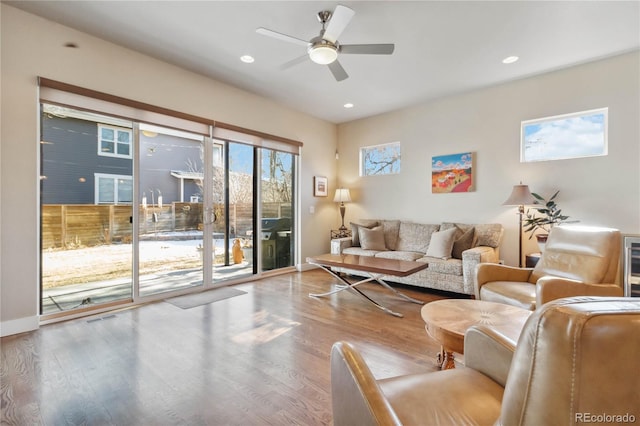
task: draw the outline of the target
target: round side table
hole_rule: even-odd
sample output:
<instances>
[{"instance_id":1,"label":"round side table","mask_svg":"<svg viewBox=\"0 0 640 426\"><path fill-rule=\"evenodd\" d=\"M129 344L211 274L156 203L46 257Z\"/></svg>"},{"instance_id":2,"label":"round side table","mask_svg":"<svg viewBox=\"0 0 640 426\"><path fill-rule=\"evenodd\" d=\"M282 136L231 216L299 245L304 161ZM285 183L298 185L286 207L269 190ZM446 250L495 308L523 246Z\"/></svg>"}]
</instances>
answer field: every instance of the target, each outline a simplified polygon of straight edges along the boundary
<instances>
[{"instance_id":1,"label":"round side table","mask_svg":"<svg viewBox=\"0 0 640 426\"><path fill-rule=\"evenodd\" d=\"M425 328L429 335L442 345L442 349L437 361L442 369L455 368L454 352L464 354L464 336L467 329L474 325L483 324L493 327L516 342L525 323L532 311L505 304L477 300L457 299L448 299L428 303L421 310L422 317L425 322Z\"/></svg>"}]
</instances>

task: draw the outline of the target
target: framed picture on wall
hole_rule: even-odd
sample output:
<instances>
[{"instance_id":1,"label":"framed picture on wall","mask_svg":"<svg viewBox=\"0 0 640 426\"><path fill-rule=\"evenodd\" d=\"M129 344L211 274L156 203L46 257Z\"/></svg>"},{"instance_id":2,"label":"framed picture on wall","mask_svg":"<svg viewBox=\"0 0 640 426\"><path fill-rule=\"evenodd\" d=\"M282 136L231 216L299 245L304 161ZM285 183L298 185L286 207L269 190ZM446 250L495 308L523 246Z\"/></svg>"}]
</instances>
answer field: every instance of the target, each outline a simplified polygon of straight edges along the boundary
<instances>
[{"instance_id":1,"label":"framed picture on wall","mask_svg":"<svg viewBox=\"0 0 640 426\"><path fill-rule=\"evenodd\" d=\"M521 162L533 162L597 156L604 156L608 154L607 130L608 124L608 108L601 108L592 110L525 121L521 125Z\"/></svg>"},{"instance_id":2,"label":"framed picture on wall","mask_svg":"<svg viewBox=\"0 0 640 426\"><path fill-rule=\"evenodd\" d=\"M474 152L466 152L464 153L436 156L432 156L432 193L444 193L471 192L475 190L474 185Z\"/></svg>"},{"instance_id":3,"label":"framed picture on wall","mask_svg":"<svg viewBox=\"0 0 640 426\"><path fill-rule=\"evenodd\" d=\"M319 197L324 197L328 196L328 181L326 177L320 176L315 176L314 179L314 196Z\"/></svg>"}]
</instances>

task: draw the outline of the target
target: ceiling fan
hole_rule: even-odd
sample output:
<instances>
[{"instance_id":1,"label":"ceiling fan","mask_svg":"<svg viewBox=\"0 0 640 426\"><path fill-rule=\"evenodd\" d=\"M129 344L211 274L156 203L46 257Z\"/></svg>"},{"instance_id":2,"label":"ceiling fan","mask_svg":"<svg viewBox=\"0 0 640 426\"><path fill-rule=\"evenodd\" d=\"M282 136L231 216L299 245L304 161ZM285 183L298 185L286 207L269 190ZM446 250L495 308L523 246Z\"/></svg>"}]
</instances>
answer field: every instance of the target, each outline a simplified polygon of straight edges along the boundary
<instances>
[{"instance_id":1,"label":"ceiling fan","mask_svg":"<svg viewBox=\"0 0 640 426\"><path fill-rule=\"evenodd\" d=\"M307 47L307 54L283 64L282 68L288 68L309 59L318 64L327 65L337 81L345 80L348 75L337 59L339 54L366 54L389 55L394 51L394 44L340 44L337 40L355 14L354 10L338 4L333 12L329 11L322 11L317 14L318 20L323 24L319 35L307 41L261 27L256 30L257 33Z\"/></svg>"}]
</instances>

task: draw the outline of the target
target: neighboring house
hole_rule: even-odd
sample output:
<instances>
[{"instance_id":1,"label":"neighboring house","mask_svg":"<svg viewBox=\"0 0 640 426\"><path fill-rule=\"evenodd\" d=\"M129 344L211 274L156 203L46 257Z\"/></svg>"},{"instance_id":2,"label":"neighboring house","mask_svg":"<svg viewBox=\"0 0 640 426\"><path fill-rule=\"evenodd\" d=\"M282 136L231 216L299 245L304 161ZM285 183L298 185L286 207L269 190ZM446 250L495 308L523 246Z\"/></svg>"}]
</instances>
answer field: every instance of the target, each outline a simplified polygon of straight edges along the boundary
<instances>
[{"instance_id":1,"label":"neighboring house","mask_svg":"<svg viewBox=\"0 0 640 426\"><path fill-rule=\"evenodd\" d=\"M42 122L41 152L42 160L41 180L42 186L41 196L43 204L131 204L133 200L133 131L126 121L62 108L45 106ZM202 195L199 183L202 178L201 144L199 140L153 132L140 132L140 203L157 204L161 195L163 203L184 201L202 202Z\"/></svg>"},{"instance_id":2,"label":"neighboring house","mask_svg":"<svg viewBox=\"0 0 640 426\"><path fill-rule=\"evenodd\" d=\"M142 131L140 137L140 197L146 197L147 203L158 202L158 196L162 195L164 203L179 202L203 202L201 183L203 177L202 140L198 140L160 133L154 133Z\"/></svg>"},{"instance_id":3,"label":"neighboring house","mask_svg":"<svg viewBox=\"0 0 640 426\"><path fill-rule=\"evenodd\" d=\"M42 120L41 155L42 159L41 182L41 199L43 204L73 204L132 203L132 130L107 124L75 118L70 116L54 115L45 111ZM112 139L99 141L99 131L106 137L112 135Z\"/></svg>"}]
</instances>

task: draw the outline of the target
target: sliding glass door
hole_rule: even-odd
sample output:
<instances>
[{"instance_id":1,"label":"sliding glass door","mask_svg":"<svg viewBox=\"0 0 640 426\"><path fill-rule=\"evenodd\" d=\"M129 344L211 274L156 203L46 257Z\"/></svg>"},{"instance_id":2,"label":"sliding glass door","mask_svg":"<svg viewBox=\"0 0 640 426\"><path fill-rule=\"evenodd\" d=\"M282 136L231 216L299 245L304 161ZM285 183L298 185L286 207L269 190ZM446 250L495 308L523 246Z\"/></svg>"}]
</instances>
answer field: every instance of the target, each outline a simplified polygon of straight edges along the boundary
<instances>
[{"instance_id":1,"label":"sliding glass door","mask_svg":"<svg viewBox=\"0 0 640 426\"><path fill-rule=\"evenodd\" d=\"M139 293L141 297L193 287L203 287L203 262L205 258L203 208L205 190L204 181L205 138L201 135L155 126L139 124L139 203L137 227L138 233L138 267Z\"/></svg>"},{"instance_id":2,"label":"sliding glass door","mask_svg":"<svg viewBox=\"0 0 640 426\"><path fill-rule=\"evenodd\" d=\"M41 313L51 314L132 299L132 261L133 257L132 232L134 134L132 122L112 117L44 104L41 113L41 189Z\"/></svg>"},{"instance_id":3,"label":"sliding glass door","mask_svg":"<svg viewBox=\"0 0 640 426\"><path fill-rule=\"evenodd\" d=\"M255 203L254 174L255 148L249 145L234 142L214 141L214 150L212 170L213 208L214 214L213 246L215 251L213 266L213 281L215 285L227 280L236 279L255 274L254 265L254 241L253 236Z\"/></svg>"},{"instance_id":4,"label":"sliding glass door","mask_svg":"<svg viewBox=\"0 0 640 426\"><path fill-rule=\"evenodd\" d=\"M260 193L261 207L261 233L260 237L261 257L261 270L265 271L294 265L294 208L294 174L295 156L291 154L268 149L261 149L261 189Z\"/></svg>"},{"instance_id":5,"label":"sliding glass door","mask_svg":"<svg viewBox=\"0 0 640 426\"><path fill-rule=\"evenodd\" d=\"M264 146L275 144L255 136L226 132L241 140L204 136L206 128L199 127L192 131L177 130L175 125L152 125L43 102L41 118L41 313L47 316L153 299L239 281L269 271L293 266L295 261L295 182L297 154ZM208 127L211 136L216 130Z\"/></svg>"}]
</instances>

